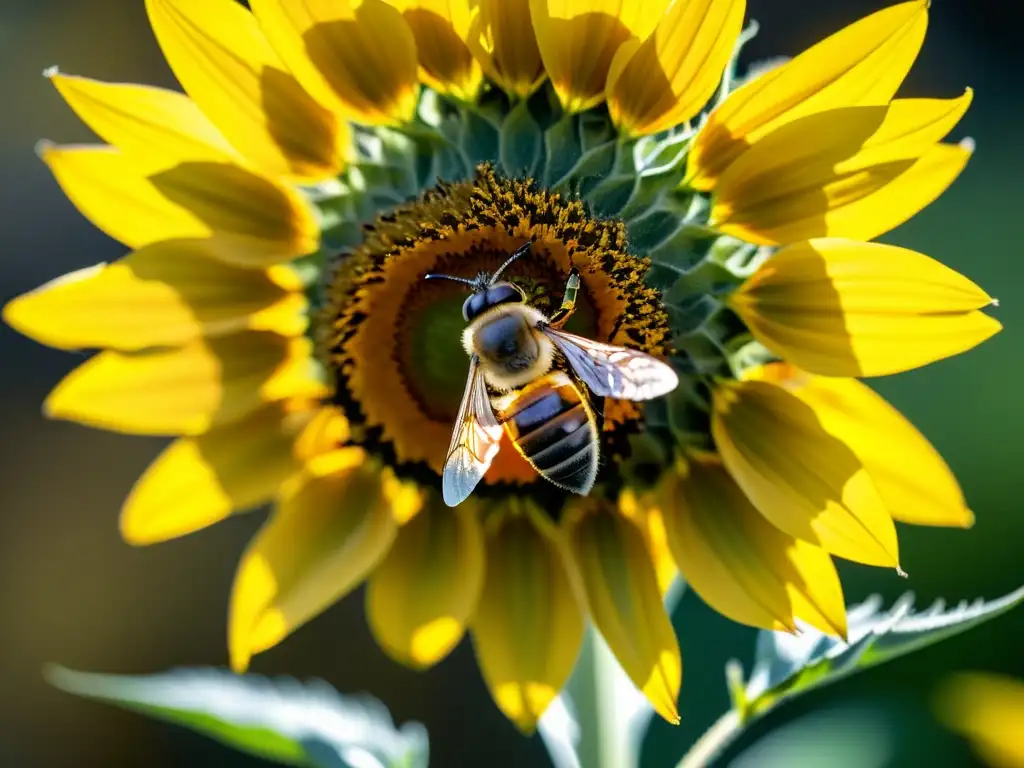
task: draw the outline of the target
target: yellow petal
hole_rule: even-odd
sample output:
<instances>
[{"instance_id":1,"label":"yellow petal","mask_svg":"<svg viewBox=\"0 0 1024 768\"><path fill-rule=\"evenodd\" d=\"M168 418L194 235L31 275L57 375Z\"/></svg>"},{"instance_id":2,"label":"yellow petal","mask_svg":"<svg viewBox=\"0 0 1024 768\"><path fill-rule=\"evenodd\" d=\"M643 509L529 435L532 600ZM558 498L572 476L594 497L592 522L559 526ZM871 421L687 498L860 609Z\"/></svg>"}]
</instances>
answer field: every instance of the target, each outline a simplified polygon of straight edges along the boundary
<instances>
[{"instance_id":1,"label":"yellow petal","mask_svg":"<svg viewBox=\"0 0 1024 768\"><path fill-rule=\"evenodd\" d=\"M642 533L632 521L597 504L581 503L567 518L567 536L590 616L624 670L637 687L642 690L655 710L670 723L679 723L677 704L682 672L680 651L670 620L663 606L653 565Z\"/></svg>"},{"instance_id":2,"label":"yellow petal","mask_svg":"<svg viewBox=\"0 0 1024 768\"><path fill-rule=\"evenodd\" d=\"M1021 681L983 672L972 672L957 675L943 685L937 701L937 714L946 725L966 737L983 761L994 768L1021 768L1024 764L1024 741L1021 737L1021 725L1024 721L1024 685Z\"/></svg>"},{"instance_id":3,"label":"yellow petal","mask_svg":"<svg viewBox=\"0 0 1024 768\"><path fill-rule=\"evenodd\" d=\"M381 473L361 449L352 447L323 456L311 463L303 481L284 493L278 508L247 548L238 567L232 591L229 624L229 649L232 669L244 672L252 655L272 647L359 585L388 552L397 528L382 492Z\"/></svg>"},{"instance_id":4,"label":"yellow petal","mask_svg":"<svg viewBox=\"0 0 1024 768\"><path fill-rule=\"evenodd\" d=\"M713 112L694 140L688 159L688 184L705 192L714 188L717 178L747 147L780 126L802 117L834 108L887 104L896 92L917 56L925 35L929 0L915 0L884 9L849 25L783 65L762 75L734 92Z\"/></svg>"},{"instance_id":5,"label":"yellow petal","mask_svg":"<svg viewBox=\"0 0 1024 768\"><path fill-rule=\"evenodd\" d=\"M124 540L135 545L152 544L185 535L218 522L236 511L243 511L269 501L285 480L303 466L293 450L296 439L313 417L312 405L286 403L267 407L237 422L212 430L200 437L177 439L152 463L135 485L121 512L120 527Z\"/></svg>"},{"instance_id":6,"label":"yellow petal","mask_svg":"<svg viewBox=\"0 0 1024 768\"><path fill-rule=\"evenodd\" d=\"M434 89L464 101L474 101L483 77L481 67L468 46L475 9L469 0L384 0L401 11L415 38L420 68L420 79Z\"/></svg>"},{"instance_id":7,"label":"yellow petal","mask_svg":"<svg viewBox=\"0 0 1024 768\"><path fill-rule=\"evenodd\" d=\"M639 527L644 536L653 565L660 593L664 597L680 572L669 546L662 511L654 500L650 499L648 494L640 495L631 490L623 490L619 498L619 511Z\"/></svg>"},{"instance_id":8,"label":"yellow petal","mask_svg":"<svg viewBox=\"0 0 1024 768\"><path fill-rule=\"evenodd\" d=\"M444 658L459 642L479 597L483 583L485 558L483 533L479 521L479 510L472 505L460 505L454 512L435 498L433 503L400 529L391 551L369 579L366 597L366 607L369 625L381 647L396 660L418 669L427 668Z\"/></svg>"},{"instance_id":9,"label":"yellow petal","mask_svg":"<svg viewBox=\"0 0 1024 768\"><path fill-rule=\"evenodd\" d=\"M921 99L896 101L887 107L859 107L833 110L788 123L745 151L718 179L711 215L712 226L739 238L759 244L783 244L813 237L831 236L870 240L898 226L936 199L960 173L971 154L971 147L934 144L949 132L969 106L973 93L969 90L956 100Z\"/></svg>"},{"instance_id":10,"label":"yellow petal","mask_svg":"<svg viewBox=\"0 0 1024 768\"><path fill-rule=\"evenodd\" d=\"M483 589L471 627L476 655L491 694L500 709L521 731L532 734L540 717L568 680L582 644L585 624L573 592L561 547L547 530L542 530L536 514L509 514L488 520L486 547L486 572Z\"/></svg>"},{"instance_id":11,"label":"yellow petal","mask_svg":"<svg viewBox=\"0 0 1024 768\"><path fill-rule=\"evenodd\" d=\"M205 336L218 336L245 330L272 330L284 335L298 335L307 328L306 302L294 273L286 266L273 267L271 271L240 269L209 258L202 241L162 241L143 248L112 265L96 265L63 276L11 301L3 309L3 320L22 333L51 346L66 349L101 347L132 351L148 347L181 345Z\"/></svg>"},{"instance_id":12,"label":"yellow petal","mask_svg":"<svg viewBox=\"0 0 1024 768\"><path fill-rule=\"evenodd\" d=\"M472 22L467 44L488 76L508 93L523 98L531 94L543 80L545 75L530 15L530 0L478 0L477 13Z\"/></svg>"},{"instance_id":13,"label":"yellow petal","mask_svg":"<svg viewBox=\"0 0 1024 768\"><path fill-rule=\"evenodd\" d=\"M992 299L969 279L922 254L894 246L827 238L794 244L778 251L729 300L758 340L781 357L806 370L829 376L876 376L907 370L971 349L1001 329L999 322L977 310L992 303Z\"/></svg>"},{"instance_id":14,"label":"yellow petal","mask_svg":"<svg viewBox=\"0 0 1024 768\"><path fill-rule=\"evenodd\" d=\"M550 80L564 108L571 113L582 111L599 104L603 99L610 66L620 46L633 38L646 39L653 31L668 5L670 0L530 0L531 15L541 57Z\"/></svg>"},{"instance_id":15,"label":"yellow petal","mask_svg":"<svg viewBox=\"0 0 1024 768\"><path fill-rule=\"evenodd\" d=\"M662 489L662 509L669 544L687 582L713 609L738 622L771 630L797 631L796 618L827 633L845 637L847 626L842 588L834 566L826 551L781 532L753 507L716 455L704 454L691 457L683 476L670 476Z\"/></svg>"},{"instance_id":16,"label":"yellow petal","mask_svg":"<svg viewBox=\"0 0 1024 768\"><path fill-rule=\"evenodd\" d=\"M196 162L182 163L170 169L145 176L130 158L113 148L100 146L64 147L45 145L39 151L69 199L99 229L133 249L168 239L209 239L208 246L216 257L246 267L263 267L316 251L319 244L319 227L307 203L293 189L228 163Z\"/></svg>"},{"instance_id":17,"label":"yellow petal","mask_svg":"<svg viewBox=\"0 0 1024 768\"><path fill-rule=\"evenodd\" d=\"M955 477L936 450L917 429L894 408L867 386L853 379L813 376L784 363L773 363L746 372L744 377L770 381L785 387L813 410L823 428L848 446L864 464L892 516L899 521L923 525L970 527L974 520Z\"/></svg>"},{"instance_id":18,"label":"yellow petal","mask_svg":"<svg viewBox=\"0 0 1024 768\"><path fill-rule=\"evenodd\" d=\"M311 343L305 338L289 339L265 332L247 332L223 338L197 341L180 348L131 353L109 351L99 353L66 376L48 397L44 409L48 416L127 433L159 435L198 435L213 427L241 419L264 404L294 397L317 397L327 394L311 355Z\"/></svg>"},{"instance_id":19,"label":"yellow petal","mask_svg":"<svg viewBox=\"0 0 1024 768\"><path fill-rule=\"evenodd\" d=\"M671 5L651 36L632 52L621 48L613 62L606 87L606 97L611 118L624 134L633 135L656 133L689 120L706 104L718 86L741 28L746 5L745 0L679 0Z\"/></svg>"},{"instance_id":20,"label":"yellow petal","mask_svg":"<svg viewBox=\"0 0 1024 768\"><path fill-rule=\"evenodd\" d=\"M164 170L184 161L245 162L193 101L182 93L144 85L107 83L87 78L67 75L50 70L46 74L65 100L82 120L102 139L132 157L133 162L149 171Z\"/></svg>"},{"instance_id":21,"label":"yellow petal","mask_svg":"<svg viewBox=\"0 0 1024 768\"><path fill-rule=\"evenodd\" d=\"M284 175L306 183L337 176L349 154L351 141L348 124L319 104L306 92L269 45L253 15L232 0L147 0L146 4L152 28L173 72L186 91L232 145L260 170L272 176ZM141 105L121 100L120 107L134 114Z\"/></svg>"},{"instance_id":22,"label":"yellow petal","mask_svg":"<svg viewBox=\"0 0 1024 768\"><path fill-rule=\"evenodd\" d=\"M816 545L840 557L872 565L898 567L898 549L895 527L884 503L861 461L845 444L824 430L812 410L784 388L762 381L720 382L713 395L712 434L726 468L756 508L776 527L794 537Z\"/></svg>"},{"instance_id":23,"label":"yellow petal","mask_svg":"<svg viewBox=\"0 0 1024 768\"><path fill-rule=\"evenodd\" d=\"M294 446L294 455L303 462L307 462L348 442L351 436L350 424L339 407L320 405L308 423L297 437Z\"/></svg>"},{"instance_id":24,"label":"yellow petal","mask_svg":"<svg viewBox=\"0 0 1024 768\"><path fill-rule=\"evenodd\" d=\"M380 0L307 0L300 2L285 0L253 0L250 4L265 34L285 63L307 90L325 103L333 103L357 121L368 124L402 123L411 119L415 111L418 93L418 68L416 40L408 24L397 9Z\"/></svg>"}]
</instances>

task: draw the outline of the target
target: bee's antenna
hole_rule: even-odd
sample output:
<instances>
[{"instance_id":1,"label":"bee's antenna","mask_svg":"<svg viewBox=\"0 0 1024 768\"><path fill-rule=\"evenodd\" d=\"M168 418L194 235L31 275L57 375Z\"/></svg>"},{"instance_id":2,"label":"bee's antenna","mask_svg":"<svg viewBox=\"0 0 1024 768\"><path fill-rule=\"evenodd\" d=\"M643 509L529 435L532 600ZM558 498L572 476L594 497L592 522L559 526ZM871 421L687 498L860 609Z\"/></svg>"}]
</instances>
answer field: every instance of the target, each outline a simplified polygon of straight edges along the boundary
<instances>
[{"instance_id":1,"label":"bee's antenna","mask_svg":"<svg viewBox=\"0 0 1024 768\"><path fill-rule=\"evenodd\" d=\"M532 241L528 241L517 249L498 269L491 277L488 285L494 285L506 268L519 258L528 253L532 245Z\"/></svg>"},{"instance_id":2,"label":"bee's antenna","mask_svg":"<svg viewBox=\"0 0 1024 768\"><path fill-rule=\"evenodd\" d=\"M424 275L424 279L428 280L439 279L444 279L464 283L473 287L477 286L477 281L461 277L442 274L436 274L433 273Z\"/></svg>"}]
</instances>

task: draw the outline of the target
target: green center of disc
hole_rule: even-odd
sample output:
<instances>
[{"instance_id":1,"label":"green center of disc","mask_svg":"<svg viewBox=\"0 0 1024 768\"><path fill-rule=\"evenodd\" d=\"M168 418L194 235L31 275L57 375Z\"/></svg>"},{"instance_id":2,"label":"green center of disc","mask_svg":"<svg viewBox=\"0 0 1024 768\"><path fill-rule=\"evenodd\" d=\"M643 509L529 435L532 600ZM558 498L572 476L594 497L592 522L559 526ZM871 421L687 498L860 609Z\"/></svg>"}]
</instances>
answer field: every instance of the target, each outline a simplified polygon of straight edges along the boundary
<instances>
[{"instance_id":1,"label":"green center of disc","mask_svg":"<svg viewBox=\"0 0 1024 768\"><path fill-rule=\"evenodd\" d=\"M408 335L403 344L399 344L399 359L406 385L423 410L430 418L442 421L452 421L456 417L466 383L469 366L469 359L460 341L467 324L462 315L463 294L439 299L416 309L408 318Z\"/></svg>"}]
</instances>

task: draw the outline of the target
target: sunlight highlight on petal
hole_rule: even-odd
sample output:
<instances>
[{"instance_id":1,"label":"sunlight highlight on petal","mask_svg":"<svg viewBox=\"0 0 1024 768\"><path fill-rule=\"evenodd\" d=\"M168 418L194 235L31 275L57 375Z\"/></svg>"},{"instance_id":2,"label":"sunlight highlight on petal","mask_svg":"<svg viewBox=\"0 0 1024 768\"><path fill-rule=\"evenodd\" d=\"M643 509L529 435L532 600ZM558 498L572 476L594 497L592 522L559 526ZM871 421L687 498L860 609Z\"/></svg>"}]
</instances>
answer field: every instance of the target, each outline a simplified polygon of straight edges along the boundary
<instances>
[{"instance_id":1,"label":"sunlight highlight on petal","mask_svg":"<svg viewBox=\"0 0 1024 768\"><path fill-rule=\"evenodd\" d=\"M100 428L132 434L161 435L195 435L242 418L268 403L299 397L320 397L328 392L311 357L310 343L306 338L288 339L271 333L247 332L226 338L197 341L179 348L132 353L109 351L99 353L66 376L48 396L43 411L52 418L72 420Z\"/></svg>"},{"instance_id":2,"label":"sunlight highlight on petal","mask_svg":"<svg viewBox=\"0 0 1024 768\"><path fill-rule=\"evenodd\" d=\"M239 152L266 174L288 176L305 183L337 176L349 156L351 139L348 124L312 99L273 51L252 14L233 0L146 0L146 5L153 30L173 72L189 95Z\"/></svg>"},{"instance_id":3,"label":"sunlight highlight on petal","mask_svg":"<svg viewBox=\"0 0 1024 768\"><path fill-rule=\"evenodd\" d=\"M477 506L470 502L452 510L435 497L430 505L400 529L389 554L370 577L366 595L367 621L381 647L393 658L416 669L425 669L443 659L460 641L482 590L485 567L484 539Z\"/></svg>"},{"instance_id":4,"label":"sunlight highlight on petal","mask_svg":"<svg viewBox=\"0 0 1024 768\"><path fill-rule=\"evenodd\" d=\"M563 552L546 527L539 509L523 510L517 500L511 499L508 506L516 509L489 519L486 531L486 575L483 589L471 626L475 651L485 680L498 707L523 733L533 733L540 717L568 680L582 644L585 626L583 617L571 586Z\"/></svg>"},{"instance_id":5,"label":"sunlight highlight on petal","mask_svg":"<svg viewBox=\"0 0 1024 768\"><path fill-rule=\"evenodd\" d=\"M99 229L133 249L170 239L207 239L215 257L246 267L264 267L316 251L319 244L319 228L306 202L292 189L228 163L188 162L145 176L130 158L113 148L101 146L62 147L43 145L40 153L71 202Z\"/></svg>"},{"instance_id":6,"label":"sunlight highlight on petal","mask_svg":"<svg viewBox=\"0 0 1024 768\"><path fill-rule=\"evenodd\" d=\"M286 0L252 0L251 7L264 33L289 69L308 91L325 103L334 104L357 122L368 124L404 123L411 119L416 107L418 91L417 43L412 31L400 12L381 0L307 0L297 3Z\"/></svg>"},{"instance_id":7,"label":"sunlight highlight on petal","mask_svg":"<svg viewBox=\"0 0 1024 768\"><path fill-rule=\"evenodd\" d=\"M783 65L756 78L734 92L714 111L693 142L688 161L688 185L709 192L723 171L748 147L772 131L801 117L836 108L887 104L895 94L916 58L922 44L927 26L929 0L914 0L886 8L855 22L817 44Z\"/></svg>"},{"instance_id":8,"label":"sunlight highlight on petal","mask_svg":"<svg viewBox=\"0 0 1024 768\"><path fill-rule=\"evenodd\" d=\"M310 463L304 478L285 491L277 509L250 544L238 567L232 591L229 625L229 646L232 670L244 672L253 654L269 649L359 585L388 552L397 527L381 495L380 471L360 448L352 447L330 453Z\"/></svg>"},{"instance_id":9,"label":"sunlight highlight on petal","mask_svg":"<svg viewBox=\"0 0 1024 768\"><path fill-rule=\"evenodd\" d=\"M789 123L761 140L737 158L717 182L710 223L723 232L757 244L784 244L813 237L831 236L870 240L900 225L936 199L957 177L971 155L971 147L936 144L958 121L972 101L971 90L955 100L930 99L899 100L886 107L861 107L833 110Z\"/></svg>"},{"instance_id":10,"label":"sunlight highlight on petal","mask_svg":"<svg viewBox=\"0 0 1024 768\"><path fill-rule=\"evenodd\" d=\"M670 620L663 606L655 573L643 535L633 522L618 514L602 508L599 502L581 502L571 511L566 523L566 535L592 620L626 673L637 687L642 690L656 711L667 721L674 724L680 722L677 705L682 673L680 650Z\"/></svg>"},{"instance_id":11,"label":"sunlight highlight on petal","mask_svg":"<svg viewBox=\"0 0 1024 768\"><path fill-rule=\"evenodd\" d=\"M668 5L670 0L531 0L530 7L535 35L545 69L564 108L571 114L591 108L603 100L608 73L614 57L620 46L632 38L645 39L651 34Z\"/></svg>"},{"instance_id":12,"label":"sunlight highlight on petal","mask_svg":"<svg viewBox=\"0 0 1024 768\"><path fill-rule=\"evenodd\" d=\"M740 623L771 630L797 632L797 618L828 634L846 637L845 605L839 577L826 551L781 532L756 510L736 484L717 456L702 453L688 458L688 467L665 481L660 495L668 542L689 586L718 612Z\"/></svg>"},{"instance_id":13,"label":"sunlight highlight on petal","mask_svg":"<svg viewBox=\"0 0 1024 768\"><path fill-rule=\"evenodd\" d=\"M536 40L530 14L530 0L479 0L467 43L486 74L507 92L520 98L524 98L534 91L546 76L544 70Z\"/></svg>"},{"instance_id":14,"label":"sunlight highlight on petal","mask_svg":"<svg viewBox=\"0 0 1024 768\"><path fill-rule=\"evenodd\" d=\"M612 120L629 136L655 133L689 121L708 101L718 86L742 26L746 0L677 0L668 9L651 36L636 48L620 48L612 62L606 86L607 103Z\"/></svg>"},{"instance_id":15,"label":"sunlight highlight on petal","mask_svg":"<svg viewBox=\"0 0 1024 768\"><path fill-rule=\"evenodd\" d=\"M269 501L283 482L303 466L294 453L294 442L313 417L315 405L304 401L269 406L233 424L214 429L199 437L178 439L162 452L135 484L121 511L120 526L122 537L132 545L144 545L165 541L191 533L223 520L234 512L244 511Z\"/></svg>"},{"instance_id":16,"label":"sunlight highlight on petal","mask_svg":"<svg viewBox=\"0 0 1024 768\"><path fill-rule=\"evenodd\" d=\"M730 303L762 344L799 367L814 373L832 376L877 376L908 370L966 351L998 332L1002 325L979 310L994 301L972 281L927 256L894 246L829 238L797 243L775 253L730 299Z\"/></svg>"},{"instance_id":17,"label":"sunlight highlight on petal","mask_svg":"<svg viewBox=\"0 0 1024 768\"><path fill-rule=\"evenodd\" d=\"M913 425L894 408L866 385L854 379L814 376L783 363L775 363L745 372L747 378L771 381L784 387L813 409L823 428L848 446L864 464L892 516L898 521L922 525L969 527L975 522L956 479L937 451Z\"/></svg>"},{"instance_id":18,"label":"sunlight highlight on petal","mask_svg":"<svg viewBox=\"0 0 1024 768\"><path fill-rule=\"evenodd\" d=\"M714 391L711 431L726 468L756 508L779 530L847 559L871 565L898 567L898 548L895 527L885 505L861 460L842 442L825 431L812 410L784 388L762 381L731 382L721 381Z\"/></svg>"},{"instance_id":19,"label":"sunlight highlight on petal","mask_svg":"<svg viewBox=\"0 0 1024 768\"><path fill-rule=\"evenodd\" d=\"M48 71L48 77L72 109L101 139L133 157L134 163L143 164L149 170L166 169L184 161L245 162L194 102L182 93L143 85L110 83Z\"/></svg>"},{"instance_id":20,"label":"sunlight highlight on petal","mask_svg":"<svg viewBox=\"0 0 1024 768\"><path fill-rule=\"evenodd\" d=\"M480 13L470 0L384 0L401 11L415 38L420 70L420 80L435 90L468 102L474 101L483 78L481 66L467 45L471 32L474 14Z\"/></svg>"},{"instance_id":21,"label":"sunlight highlight on petal","mask_svg":"<svg viewBox=\"0 0 1024 768\"><path fill-rule=\"evenodd\" d=\"M3 320L20 332L50 346L66 349L102 347L131 352L149 347L182 345L204 336L220 336L245 330L271 330L286 336L300 335L307 327L307 301L303 294L281 285L269 271L236 268L210 258L203 241L168 240L146 246L112 265L98 265L67 274L9 302L3 310Z\"/></svg>"}]
</instances>

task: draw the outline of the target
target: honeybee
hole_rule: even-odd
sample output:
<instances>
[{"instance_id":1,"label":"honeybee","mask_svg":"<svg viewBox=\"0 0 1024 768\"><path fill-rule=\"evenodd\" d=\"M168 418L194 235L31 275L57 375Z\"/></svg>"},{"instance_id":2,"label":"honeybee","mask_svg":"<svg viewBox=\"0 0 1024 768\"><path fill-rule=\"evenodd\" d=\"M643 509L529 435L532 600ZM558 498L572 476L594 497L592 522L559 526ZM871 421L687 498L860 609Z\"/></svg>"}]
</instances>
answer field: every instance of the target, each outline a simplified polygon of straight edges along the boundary
<instances>
[{"instance_id":1,"label":"honeybee","mask_svg":"<svg viewBox=\"0 0 1024 768\"><path fill-rule=\"evenodd\" d=\"M461 341L470 359L468 378L441 479L444 501L454 507L467 498L486 473L498 451L503 430L521 454L543 478L568 491L586 496L592 488L598 471L599 448L597 418L580 382L599 398L609 397L640 401L668 394L678 385L678 377L669 365L641 352L584 338L561 330L573 312L580 285L579 270L571 268L560 308L550 318L527 302L525 292L513 282L498 280L504 271L531 248L530 242L517 249L493 274L481 273L475 280L440 274L426 274L425 279L448 279L468 284L473 292L463 305L463 318L468 322ZM564 359L576 380L554 366L556 353ZM491 399L488 386L505 394Z\"/></svg>"}]
</instances>

